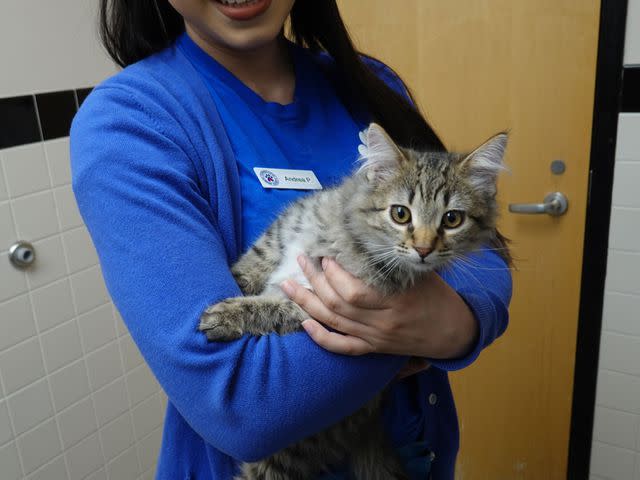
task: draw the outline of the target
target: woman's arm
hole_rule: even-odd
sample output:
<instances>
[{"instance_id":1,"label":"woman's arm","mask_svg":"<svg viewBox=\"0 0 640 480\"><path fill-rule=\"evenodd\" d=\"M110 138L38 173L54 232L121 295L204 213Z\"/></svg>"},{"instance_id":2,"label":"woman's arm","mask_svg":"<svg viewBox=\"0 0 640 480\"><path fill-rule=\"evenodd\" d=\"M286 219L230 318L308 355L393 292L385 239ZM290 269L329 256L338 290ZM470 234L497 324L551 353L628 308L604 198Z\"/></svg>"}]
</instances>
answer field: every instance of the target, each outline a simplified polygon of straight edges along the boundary
<instances>
[{"instance_id":1,"label":"woman's arm","mask_svg":"<svg viewBox=\"0 0 640 480\"><path fill-rule=\"evenodd\" d=\"M212 206L203 193L197 173L181 137L180 124L162 131L156 126L171 122L155 98L140 99L122 88L98 87L84 103L74 122L71 137L73 185L79 208L94 241L109 292L143 355L171 401L189 423L209 444L237 459L248 462L263 458L302 438L323 429L356 410L382 389L405 363L405 358L379 355L351 358L329 353L316 345L305 333L284 336L246 337L230 343L209 343L197 329L200 315L206 306L241 293L229 271L228 256L215 217L220 204Z\"/></svg>"}]
</instances>

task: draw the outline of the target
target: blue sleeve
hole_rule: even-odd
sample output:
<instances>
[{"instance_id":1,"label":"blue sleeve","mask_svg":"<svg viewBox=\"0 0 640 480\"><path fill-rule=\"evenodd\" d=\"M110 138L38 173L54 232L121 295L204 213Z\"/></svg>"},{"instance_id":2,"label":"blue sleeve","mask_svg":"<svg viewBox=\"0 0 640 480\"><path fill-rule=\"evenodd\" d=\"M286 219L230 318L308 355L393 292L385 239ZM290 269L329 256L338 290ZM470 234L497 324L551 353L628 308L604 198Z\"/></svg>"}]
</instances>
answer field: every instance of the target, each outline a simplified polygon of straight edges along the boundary
<instances>
[{"instance_id":1,"label":"blue sleeve","mask_svg":"<svg viewBox=\"0 0 640 480\"><path fill-rule=\"evenodd\" d=\"M508 309L512 292L512 281L510 268L497 252L487 248L468 256L466 260L458 260L449 268L440 273L442 277L464 300L472 312L478 324L478 338L472 350L462 358L450 360L429 360L432 366L449 371L461 369L471 364L479 355L482 350L488 346L507 329L509 315ZM405 85L392 69L376 59L365 56L364 60L385 83L413 104L413 102Z\"/></svg>"},{"instance_id":2,"label":"blue sleeve","mask_svg":"<svg viewBox=\"0 0 640 480\"><path fill-rule=\"evenodd\" d=\"M512 291L512 280L510 268L499 254L493 249L487 247L467 256L462 260L457 260L449 267L440 272L441 277L454 289L467 304L478 324L478 337L476 343L468 354L458 359L442 360L429 360L434 367L449 371L462 369L476 360L482 350L487 347L507 329L509 314L508 309Z\"/></svg>"},{"instance_id":3,"label":"blue sleeve","mask_svg":"<svg viewBox=\"0 0 640 480\"><path fill-rule=\"evenodd\" d=\"M128 91L112 87L98 87L86 100L73 123L71 138L73 187L80 210L96 247L107 287L140 350L174 406L206 442L239 461L257 461L350 415L383 388L407 360L403 357L380 355L349 357L332 354L315 345L305 333L282 336L248 337L229 343L209 343L197 327L200 314L207 305L241 294L228 268L228 262L212 204L204 197L180 124L173 124L157 98L138 99Z\"/></svg>"}]
</instances>

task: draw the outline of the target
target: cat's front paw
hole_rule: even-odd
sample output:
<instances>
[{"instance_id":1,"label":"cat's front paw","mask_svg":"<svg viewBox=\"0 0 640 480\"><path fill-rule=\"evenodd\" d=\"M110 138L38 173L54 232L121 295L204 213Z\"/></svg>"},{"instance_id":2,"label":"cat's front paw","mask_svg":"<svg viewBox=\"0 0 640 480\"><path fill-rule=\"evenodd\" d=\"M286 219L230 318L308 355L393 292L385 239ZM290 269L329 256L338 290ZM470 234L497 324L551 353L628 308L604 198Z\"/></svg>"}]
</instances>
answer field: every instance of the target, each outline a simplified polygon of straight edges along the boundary
<instances>
[{"instance_id":1,"label":"cat's front paw","mask_svg":"<svg viewBox=\"0 0 640 480\"><path fill-rule=\"evenodd\" d=\"M245 333L242 328L243 320L232 299L211 306L206 309L200 318L199 330L205 333L209 341L218 341L225 342L235 340L239 338Z\"/></svg>"}]
</instances>

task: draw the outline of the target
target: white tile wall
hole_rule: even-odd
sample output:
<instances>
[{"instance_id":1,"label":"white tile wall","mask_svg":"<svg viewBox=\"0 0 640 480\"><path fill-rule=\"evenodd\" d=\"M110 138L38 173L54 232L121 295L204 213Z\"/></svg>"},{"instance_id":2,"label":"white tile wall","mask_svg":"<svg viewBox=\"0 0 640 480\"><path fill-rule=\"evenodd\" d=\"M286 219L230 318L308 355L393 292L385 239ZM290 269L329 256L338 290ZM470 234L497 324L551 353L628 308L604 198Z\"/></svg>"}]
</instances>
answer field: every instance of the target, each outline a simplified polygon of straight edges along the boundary
<instances>
[{"instance_id":1,"label":"white tile wall","mask_svg":"<svg viewBox=\"0 0 640 480\"><path fill-rule=\"evenodd\" d=\"M19 460L17 448L15 442L12 442L0 448L0 464L2 467L3 479L10 480L18 480L22 478L22 468Z\"/></svg>"},{"instance_id":2,"label":"white tile wall","mask_svg":"<svg viewBox=\"0 0 640 480\"><path fill-rule=\"evenodd\" d=\"M36 263L25 273L15 268L7 261L0 261L0 480L140 480L153 478L161 434L165 399L113 306L104 285L96 253L78 212L70 185L68 138L0 150L0 257L6 257L10 245L18 239L32 241L36 251ZM3 2L0 11L0 26L5 6Z\"/></svg>"},{"instance_id":3,"label":"white tile wall","mask_svg":"<svg viewBox=\"0 0 640 480\"><path fill-rule=\"evenodd\" d=\"M609 240L609 252L603 314L603 327L601 341L591 464L591 475L596 479L626 480L640 480L640 188L640 114L620 114L619 121ZM638 8L640 2L632 0L629 7Z\"/></svg>"},{"instance_id":4,"label":"white tile wall","mask_svg":"<svg viewBox=\"0 0 640 480\"><path fill-rule=\"evenodd\" d=\"M8 397L7 402L13 421L15 435L19 435L31 429L53 415L54 411L49 392L49 387L45 378L32 384L18 392Z\"/></svg>"},{"instance_id":5,"label":"white tile wall","mask_svg":"<svg viewBox=\"0 0 640 480\"><path fill-rule=\"evenodd\" d=\"M628 5L626 31L624 61L625 65L640 65L640 0L628 0Z\"/></svg>"},{"instance_id":6,"label":"white tile wall","mask_svg":"<svg viewBox=\"0 0 640 480\"><path fill-rule=\"evenodd\" d=\"M8 192L11 197L15 198L20 196L45 190L50 187L49 176L44 149L41 143L36 143L3 150L3 152Z\"/></svg>"},{"instance_id":7,"label":"white tile wall","mask_svg":"<svg viewBox=\"0 0 640 480\"><path fill-rule=\"evenodd\" d=\"M0 261L0 480L116 480L149 478L153 473L158 444L153 434L134 436L118 458L107 458L101 436L109 424L120 418L126 420L126 428L134 431L134 420L125 376L140 365L121 320L114 310L102 281L97 258L77 210L70 185L69 144L68 138L0 150L0 257L6 257L9 246L19 238L33 242L37 255L36 264L26 274L12 267L8 261ZM97 0L82 1L70 0L45 1L3 0L0 4L0 56L2 63L1 97L93 86L116 70L97 42L96 23ZM143 390L144 401L155 407L160 394L158 386L149 380L153 387ZM137 420L145 433L154 422L137 414Z\"/></svg>"}]
</instances>

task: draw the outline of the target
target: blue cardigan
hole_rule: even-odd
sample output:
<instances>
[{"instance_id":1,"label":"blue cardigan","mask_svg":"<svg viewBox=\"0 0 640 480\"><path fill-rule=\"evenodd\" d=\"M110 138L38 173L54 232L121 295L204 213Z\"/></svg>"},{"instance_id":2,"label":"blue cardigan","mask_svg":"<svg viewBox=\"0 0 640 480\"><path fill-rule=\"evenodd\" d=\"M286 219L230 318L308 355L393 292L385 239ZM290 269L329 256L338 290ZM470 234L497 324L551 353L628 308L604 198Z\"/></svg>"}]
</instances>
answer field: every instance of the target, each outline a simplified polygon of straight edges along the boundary
<instances>
[{"instance_id":1,"label":"blue cardigan","mask_svg":"<svg viewBox=\"0 0 640 480\"><path fill-rule=\"evenodd\" d=\"M237 462L259 460L340 420L356 410L387 385L406 361L404 357L385 355L350 357L332 354L315 345L304 332L285 336L245 337L232 343L209 343L197 329L199 316L207 305L241 294L228 268L241 253L241 208L238 170L235 157L208 89L180 49L174 46L129 67L95 88L75 117L71 134L73 185L79 208L97 249L106 285L136 344L169 398L157 474L159 480L205 479L230 480L237 472ZM432 467L433 479L452 479L458 444L457 418L446 371L468 366L506 328L512 280L501 258L490 250L476 253L472 266L455 266L441 275L471 307L479 326L479 339L472 352L462 359L433 362L433 368L392 386L392 390L410 387L415 394L415 408L410 416L397 411L393 421L418 430L437 455ZM402 89L400 81L384 65L371 65L393 88Z\"/></svg>"}]
</instances>

